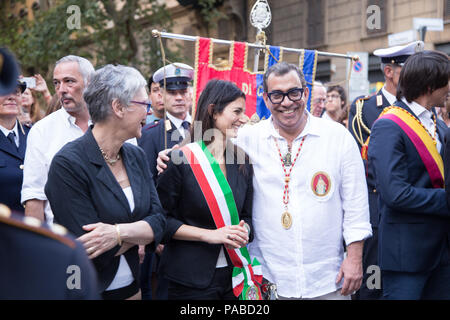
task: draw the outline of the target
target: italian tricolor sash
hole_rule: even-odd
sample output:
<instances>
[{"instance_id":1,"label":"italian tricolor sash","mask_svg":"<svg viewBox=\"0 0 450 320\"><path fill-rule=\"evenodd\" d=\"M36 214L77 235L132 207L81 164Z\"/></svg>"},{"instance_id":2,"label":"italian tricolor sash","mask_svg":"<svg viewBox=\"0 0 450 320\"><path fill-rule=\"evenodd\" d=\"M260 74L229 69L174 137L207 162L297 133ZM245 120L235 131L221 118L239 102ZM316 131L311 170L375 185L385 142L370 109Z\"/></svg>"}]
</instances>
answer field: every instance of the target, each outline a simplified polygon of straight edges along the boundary
<instances>
[{"instance_id":1,"label":"italian tricolor sash","mask_svg":"<svg viewBox=\"0 0 450 320\"><path fill-rule=\"evenodd\" d=\"M217 229L230 225L239 225L239 217L232 191L219 165L206 146L203 141L188 144L181 148L192 170L206 200ZM261 300L260 284L262 283L262 269L260 264L255 257L252 263L247 247L237 249L227 249L228 254L234 266L232 279L233 291L236 297L242 300Z\"/></svg>"},{"instance_id":2,"label":"italian tricolor sash","mask_svg":"<svg viewBox=\"0 0 450 320\"><path fill-rule=\"evenodd\" d=\"M407 135L416 148L416 149L424 164L428 172L434 188L444 188L444 167L442 158L438 151L434 142L430 135L417 118L403 108L393 106L384 109L384 110L378 119L388 119L396 123Z\"/></svg>"}]
</instances>

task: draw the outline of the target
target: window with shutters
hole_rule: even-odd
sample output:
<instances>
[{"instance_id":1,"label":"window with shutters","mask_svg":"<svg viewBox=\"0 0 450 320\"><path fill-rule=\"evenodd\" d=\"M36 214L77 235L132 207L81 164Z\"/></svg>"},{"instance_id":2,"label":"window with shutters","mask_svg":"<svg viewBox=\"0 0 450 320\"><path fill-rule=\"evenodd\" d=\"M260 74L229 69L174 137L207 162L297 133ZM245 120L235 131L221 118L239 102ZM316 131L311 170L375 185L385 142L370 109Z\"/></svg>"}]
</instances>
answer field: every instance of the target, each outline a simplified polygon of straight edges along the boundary
<instances>
[{"instance_id":1,"label":"window with shutters","mask_svg":"<svg viewBox=\"0 0 450 320\"><path fill-rule=\"evenodd\" d=\"M387 10L388 2L387 0L367 0L367 10L363 13L366 17L366 34L369 36L374 35L378 35L387 33L387 22L388 14Z\"/></svg>"},{"instance_id":2,"label":"window with shutters","mask_svg":"<svg viewBox=\"0 0 450 320\"><path fill-rule=\"evenodd\" d=\"M450 0L444 0L444 7L443 20L446 21L450 21Z\"/></svg>"},{"instance_id":3,"label":"window with shutters","mask_svg":"<svg viewBox=\"0 0 450 320\"><path fill-rule=\"evenodd\" d=\"M325 23L324 4L324 0L307 0L308 13L307 16L307 44L308 48L312 48L320 46L324 44L325 36Z\"/></svg>"}]
</instances>

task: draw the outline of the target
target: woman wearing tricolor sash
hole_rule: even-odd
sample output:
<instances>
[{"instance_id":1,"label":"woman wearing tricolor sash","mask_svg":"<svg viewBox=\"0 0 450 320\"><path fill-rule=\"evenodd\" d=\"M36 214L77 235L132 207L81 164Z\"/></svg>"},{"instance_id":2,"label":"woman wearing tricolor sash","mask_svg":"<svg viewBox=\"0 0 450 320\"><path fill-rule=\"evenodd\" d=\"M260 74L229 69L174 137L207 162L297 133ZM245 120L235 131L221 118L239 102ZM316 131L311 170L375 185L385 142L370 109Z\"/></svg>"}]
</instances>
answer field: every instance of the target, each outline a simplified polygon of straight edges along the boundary
<instances>
[{"instance_id":1,"label":"woman wearing tricolor sash","mask_svg":"<svg viewBox=\"0 0 450 320\"><path fill-rule=\"evenodd\" d=\"M246 154L231 143L228 139L236 137L238 129L247 121L245 115L245 95L234 83L221 80L212 80L207 84L198 101L194 125L191 129L191 133L182 144L181 148L171 152L167 170L159 177L157 190L160 196L161 203L167 214L168 222L165 235L163 240L166 244L161 261L161 272L169 281L168 299L256 299L261 296L258 284L261 280L261 269L257 261L251 261L246 246L252 238L251 217L253 193L252 181L253 171Z\"/></svg>"}]
</instances>

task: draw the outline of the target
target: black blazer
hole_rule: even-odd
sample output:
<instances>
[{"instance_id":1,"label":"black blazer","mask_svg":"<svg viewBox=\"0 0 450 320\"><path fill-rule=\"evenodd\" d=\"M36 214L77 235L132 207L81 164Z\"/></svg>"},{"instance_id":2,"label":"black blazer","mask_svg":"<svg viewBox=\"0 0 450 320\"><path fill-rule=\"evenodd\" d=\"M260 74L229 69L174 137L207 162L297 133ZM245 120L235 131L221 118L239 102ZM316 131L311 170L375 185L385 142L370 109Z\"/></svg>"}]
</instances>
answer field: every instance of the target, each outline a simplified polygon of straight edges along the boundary
<instances>
[{"instance_id":1,"label":"black blazer","mask_svg":"<svg viewBox=\"0 0 450 320\"><path fill-rule=\"evenodd\" d=\"M5 204L15 211L20 212L25 211L20 202L23 177L23 167L26 148L27 135L30 129L29 127L23 126L25 134L23 134L19 126L18 130L19 142L19 148L14 147L4 134L0 131L0 203Z\"/></svg>"},{"instance_id":2,"label":"black blazer","mask_svg":"<svg viewBox=\"0 0 450 320\"><path fill-rule=\"evenodd\" d=\"M162 254L160 272L169 280L188 286L198 288L206 288L211 283L215 270L217 261L222 245L195 241L184 241L171 239L173 235L182 224L208 229L217 229L203 194L187 161L177 165L170 161L166 170L159 178L157 188L161 202L167 214L167 228L162 241L167 243ZM253 194L253 170L248 161L241 169L239 164L226 164L227 180L232 190L240 220L244 220L251 227L250 242L254 233L251 221ZM175 150L177 156L184 158L184 154L179 150ZM228 259L228 254L224 248L225 255Z\"/></svg>"},{"instance_id":3,"label":"black blazer","mask_svg":"<svg viewBox=\"0 0 450 320\"><path fill-rule=\"evenodd\" d=\"M125 142L121 149L121 153L133 193L135 208L131 213L126 196L104 160L90 128L85 135L65 145L54 157L51 164L45 191L55 217L55 222L64 226L77 237L84 234L83 225L101 222L109 224L124 223L129 223L141 220L148 222L154 233L155 239L152 245L153 249L160 241L165 227L165 220L155 187L153 183L144 152L139 148ZM93 260L98 273L100 289L102 293L113 280L119 265L119 257L115 255L119 249L118 245ZM134 246L124 254L135 279L139 279L139 269L138 246Z\"/></svg>"}]
</instances>

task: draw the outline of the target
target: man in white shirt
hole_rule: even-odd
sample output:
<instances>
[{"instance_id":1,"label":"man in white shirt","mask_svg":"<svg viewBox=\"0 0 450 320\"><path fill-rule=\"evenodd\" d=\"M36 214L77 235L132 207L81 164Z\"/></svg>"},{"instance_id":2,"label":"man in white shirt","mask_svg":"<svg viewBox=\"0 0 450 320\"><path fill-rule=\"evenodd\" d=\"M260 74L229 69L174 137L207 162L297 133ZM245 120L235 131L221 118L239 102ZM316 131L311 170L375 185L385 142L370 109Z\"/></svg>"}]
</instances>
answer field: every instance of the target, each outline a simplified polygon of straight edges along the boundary
<instances>
[{"instance_id":1,"label":"man in white shirt","mask_svg":"<svg viewBox=\"0 0 450 320\"><path fill-rule=\"evenodd\" d=\"M320 82L318 81L314 81L314 83L311 110L311 114L316 117L322 117L323 114L325 110L325 105L327 101L327 90L324 85Z\"/></svg>"},{"instance_id":2,"label":"man in white shirt","mask_svg":"<svg viewBox=\"0 0 450 320\"><path fill-rule=\"evenodd\" d=\"M264 99L272 114L270 118L255 125L241 128L236 143L247 152L253 164L254 181L253 223L255 235L254 241L249 245L250 254L256 257L263 265L263 275L267 280L276 284L279 297L293 299L344 299L360 287L362 276L362 251L364 239L371 236L366 185L363 165L355 141L344 127L312 116L305 108L309 93L302 72L293 64L279 63L269 68L264 77ZM347 257L344 258L343 240L347 249Z\"/></svg>"},{"instance_id":3,"label":"man in white shirt","mask_svg":"<svg viewBox=\"0 0 450 320\"><path fill-rule=\"evenodd\" d=\"M83 98L83 92L88 83L90 76L95 70L91 63L86 58L70 55L57 61L53 74L53 82L55 86L55 90L59 98L62 108L36 123L29 132L24 164L24 178L21 195L21 201L25 208L25 215L35 217L50 224L53 222L53 214L44 192L49 168L54 155L67 143L81 137L86 131L90 123L90 118L88 110Z\"/></svg>"}]
</instances>

